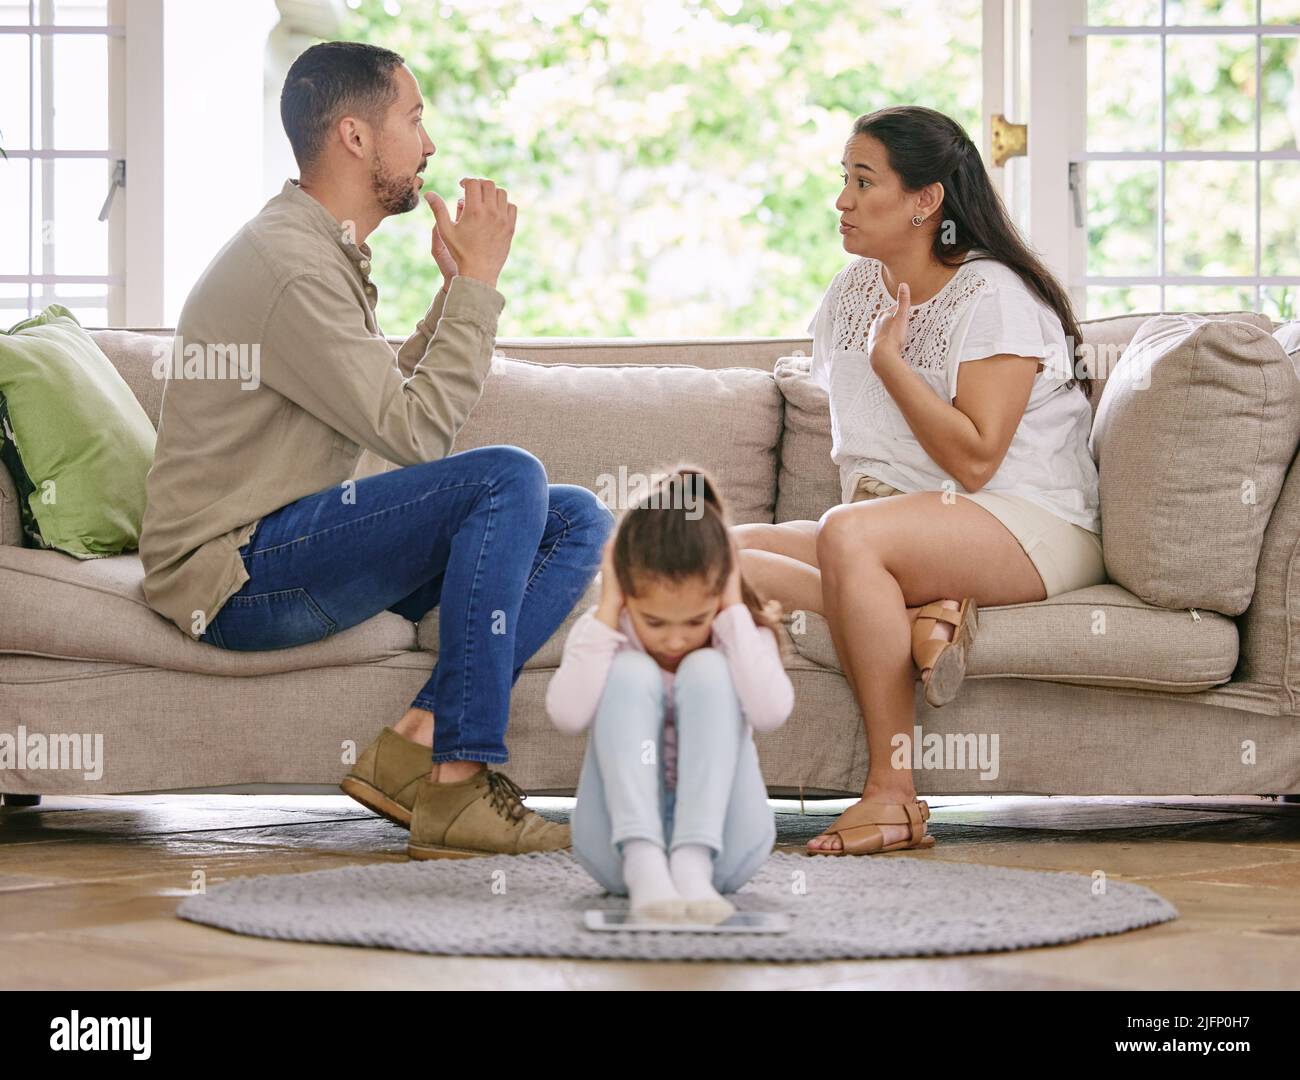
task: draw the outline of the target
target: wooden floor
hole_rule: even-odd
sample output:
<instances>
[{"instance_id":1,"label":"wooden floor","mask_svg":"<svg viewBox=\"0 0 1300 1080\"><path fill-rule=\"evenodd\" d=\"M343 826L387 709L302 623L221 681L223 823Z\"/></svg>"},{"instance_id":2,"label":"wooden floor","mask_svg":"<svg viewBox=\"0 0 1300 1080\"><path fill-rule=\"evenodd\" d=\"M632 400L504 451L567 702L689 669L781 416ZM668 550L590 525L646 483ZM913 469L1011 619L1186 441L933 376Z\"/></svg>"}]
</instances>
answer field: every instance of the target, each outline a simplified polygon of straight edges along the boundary
<instances>
[{"instance_id":1,"label":"wooden floor","mask_svg":"<svg viewBox=\"0 0 1300 1080\"><path fill-rule=\"evenodd\" d=\"M445 958L374 949L277 942L237 935L179 920L173 911L200 871L209 885L241 875L300 872L370 861L403 860L407 833L342 797L121 796L84 799L47 798L39 808L0 808L0 951L7 985L46 988L737 988L1300 988L1300 805L1253 798L1116 799L1038 798L931 798L936 848L906 856L1091 874L1101 868L1113 879L1143 883L1172 902L1182 913L1173 923L1065 946L952 958L787 964L645 963L543 959ZM809 803L804 817L797 803L777 802L781 847L789 850L847 803ZM571 804L539 798L529 804L551 812Z\"/></svg>"}]
</instances>

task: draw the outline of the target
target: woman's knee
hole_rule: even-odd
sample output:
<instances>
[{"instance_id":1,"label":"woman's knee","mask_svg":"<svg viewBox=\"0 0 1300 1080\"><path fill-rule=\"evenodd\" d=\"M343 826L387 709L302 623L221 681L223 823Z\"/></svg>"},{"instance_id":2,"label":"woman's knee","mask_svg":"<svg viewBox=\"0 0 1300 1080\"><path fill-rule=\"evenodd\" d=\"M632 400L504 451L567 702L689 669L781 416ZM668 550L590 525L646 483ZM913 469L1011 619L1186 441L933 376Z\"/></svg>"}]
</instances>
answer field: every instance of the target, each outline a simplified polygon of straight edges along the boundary
<instances>
[{"instance_id":1,"label":"woman's knee","mask_svg":"<svg viewBox=\"0 0 1300 1080\"><path fill-rule=\"evenodd\" d=\"M868 525L857 507L851 504L841 504L828 509L818 521L815 543L819 566L823 567L847 560L860 560L872 552Z\"/></svg>"}]
</instances>

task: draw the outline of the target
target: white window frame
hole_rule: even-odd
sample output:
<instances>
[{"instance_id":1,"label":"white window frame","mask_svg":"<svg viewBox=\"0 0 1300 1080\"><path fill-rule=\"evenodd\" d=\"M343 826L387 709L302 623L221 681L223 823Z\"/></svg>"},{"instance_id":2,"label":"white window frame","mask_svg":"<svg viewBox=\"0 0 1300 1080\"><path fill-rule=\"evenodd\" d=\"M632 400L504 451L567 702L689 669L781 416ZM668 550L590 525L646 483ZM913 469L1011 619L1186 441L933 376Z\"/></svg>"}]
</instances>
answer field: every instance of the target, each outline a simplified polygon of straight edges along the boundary
<instances>
[{"instance_id":1,"label":"white window frame","mask_svg":"<svg viewBox=\"0 0 1300 1080\"><path fill-rule=\"evenodd\" d=\"M106 24L53 24L54 0L29 0L29 25L0 26L0 33L29 38L29 147L5 150L13 161L104 160L106 196L117 160L128 162L125 187L115 192L108 214L107 275L35 273L35 247L29 230L35 218L35 171L29 163L27 274L0 275L0 284L28 285L27 301L0 301L4 308L32 306L31 286L53 287L56 294L43 296L40 306L61 301L74 307L80 301L58 296L60 285L105 285L108 325L157 326L162 314L162 0L109 0ZM52 40L58 35L105 36L108 50L108 147L50 147L52 130L51 93L54 78ZM53 173L42 170L43 206L51 205ZM41 115L36 110L37 52L43 86ZM30 148L39 130L42 149Z\"/></svg>"},{"instance_id":2,"label":"white window frame","mask_svg":"<svg viewBox=\"0 0 1300 1080\"><path fill-rule=\"evenodd\" d=\"M1300 24L1262 24L1262 0L1255 0L1255 22L1248 24L1166 25L1166 2L1162 0L1159 26L1087 26L1087 0L1031 0L1030 100L1033 104L1029 140L1030 182L1029 239L1053 271L1065 282L1079 311L1086 311L1086 289L1091 286L1158 286L1161 310L1166 310L1166 289L1171 286L1226 286L1254 289L1256 311L1262 309L1262 289L1270 287L1300 288L1300 275L1261 275L1262 237L1261 163L1269 161L1300 162L1300 150L1261 150L1261 79L1255 79L1255 149L1242 151L1166 150L1166 39L1194 35L1254 35L1256 72L1262 68L1262 37L1300 34ZM1255 163L1254 274L1221 276L1176 275L1165 272L1165 172L1169 161L1234 161ZM1105 35L1154 36L1161 38L1159 149L1144 151L1088 151L1086 147L1087 98L1086 39ZM1152 275L1100 275L1087 273L1086 188L1088 163L1094 161L1138 161L1159 163L1156 216L1156 273ZM1077 186L1071 190L1070 165L1076 165Z\"/></svg>"}]
</instances>

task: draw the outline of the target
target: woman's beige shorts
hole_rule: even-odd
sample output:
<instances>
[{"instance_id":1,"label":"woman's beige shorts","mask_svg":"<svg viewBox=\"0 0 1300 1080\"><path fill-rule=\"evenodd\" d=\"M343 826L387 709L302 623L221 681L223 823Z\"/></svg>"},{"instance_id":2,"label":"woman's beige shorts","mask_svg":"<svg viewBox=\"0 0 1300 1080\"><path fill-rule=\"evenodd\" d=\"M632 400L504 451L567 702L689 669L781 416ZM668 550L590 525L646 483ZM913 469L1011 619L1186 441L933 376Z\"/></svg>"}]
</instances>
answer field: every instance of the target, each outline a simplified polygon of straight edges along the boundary
<instances>
[{"instance_id":1,"label":"woman's beige shorts","mask_svg":"<svg viewBox=\"0 0 1300 1080\"><path fill-rule=\"evenodd\" d=\"M991 492L979 491L961 496L982 506L994 515L1017 539L1042 578L1048 597L1105 582L1106 577L1100 536L1020 497ZM850 502L904 493L873 477L860 476Z\"/></svg>"}]
</instances>

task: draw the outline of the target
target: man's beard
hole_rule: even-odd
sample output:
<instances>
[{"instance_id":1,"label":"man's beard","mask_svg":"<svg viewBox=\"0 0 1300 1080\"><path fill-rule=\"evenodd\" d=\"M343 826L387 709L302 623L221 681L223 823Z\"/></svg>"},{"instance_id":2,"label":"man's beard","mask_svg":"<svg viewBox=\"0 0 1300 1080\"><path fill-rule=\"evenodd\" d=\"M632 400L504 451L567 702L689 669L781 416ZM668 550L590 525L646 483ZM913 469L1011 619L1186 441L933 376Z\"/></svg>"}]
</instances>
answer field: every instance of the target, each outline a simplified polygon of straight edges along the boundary
<instances>
[{"instance_id":1,"label":"man's beard","mask_svg":"<svg viewBox=\"0 0 1300 1080\"><path fill-rule=\"evenodd\" d=\"M419 203L419 194L409 177L404 177L388 171L385 161L377 152L372 162L371 171L372 188L379 204L389 214L398 214L412 211Z\"/></svg>"}]
</instances>

